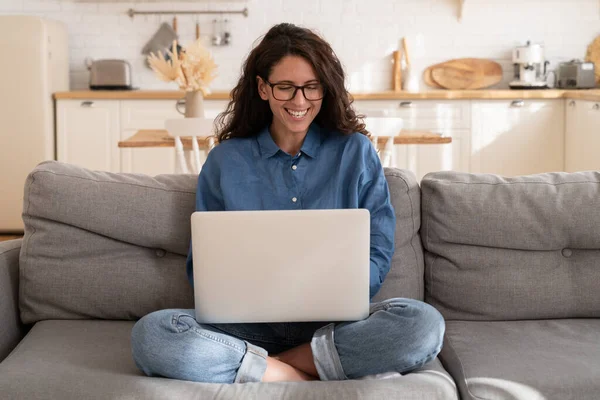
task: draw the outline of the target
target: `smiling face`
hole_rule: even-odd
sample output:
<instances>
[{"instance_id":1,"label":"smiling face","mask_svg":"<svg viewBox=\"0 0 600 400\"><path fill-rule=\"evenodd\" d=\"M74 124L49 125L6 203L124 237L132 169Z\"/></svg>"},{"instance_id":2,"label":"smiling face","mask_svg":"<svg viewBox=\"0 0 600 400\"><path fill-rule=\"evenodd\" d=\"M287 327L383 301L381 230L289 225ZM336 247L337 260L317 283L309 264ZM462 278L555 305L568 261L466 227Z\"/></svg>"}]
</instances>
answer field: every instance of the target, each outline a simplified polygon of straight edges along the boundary
<instances>
[{"instance_id":1,"label":"smiling face","mask_svg":"<svg viewBox=\"0 0 600 400\"><path fill-rule=\"evenodd\" d=\"M274 65L268 78L270 85L261 78L257 78L260 97L264 100L268 101L273 115L273 121L270 130L278 135L305 135L310 125L319 112L322 104L322 99L314 100L307 100L301 90L297 90L293 98L286 100L295 90L294 86L305 86L305 93L310 99L319 98L321 87L313 67L305 58L297 56L285 56L278 63Z\"/></svg>"}]
</instances>

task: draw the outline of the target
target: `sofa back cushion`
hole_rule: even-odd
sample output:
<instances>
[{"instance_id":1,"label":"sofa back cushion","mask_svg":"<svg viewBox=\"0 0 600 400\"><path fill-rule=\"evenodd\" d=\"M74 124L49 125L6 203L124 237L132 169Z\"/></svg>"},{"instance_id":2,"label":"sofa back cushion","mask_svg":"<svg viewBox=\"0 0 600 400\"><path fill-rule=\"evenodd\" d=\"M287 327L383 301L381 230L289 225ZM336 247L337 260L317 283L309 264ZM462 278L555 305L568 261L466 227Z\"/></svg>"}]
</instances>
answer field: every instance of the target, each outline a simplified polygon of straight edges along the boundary
<instances>
[{"instance_id":1,"label":"sofa back cushion","mask_svg":"<svg viewBox=\"0 0 600 400\"><path fill-rule=\"evenodd\" d=\"M437 172L425 176L421 183L422 195L422 226L421 235L425 252L425 273L426 301L435 306L447 319L466 320L506 320L593 317L600 317L600 172L551 173L509 178L485 174L472 174L449 172Z\"/></svg>"},{"instance_id":2,"label":"sofa back cushion","mask_svg":"<svg viewBox=\"0 0 600 400\"><path fill-rule=\"evenodd\" d=\"M392 204L394 208L396 220L395 241L395 249L390 270L379 291L373 299L374 302L390 298L402 297L420 300L424 300L424 256L419 231L421 224L420 188L412 171L392 168L385 168L385 174L389 187Z\"/></svg>"},{"instance_id":3,"label":"sofa back cushion","mask_svg":"<svg viewBox=\"0 0 600 400\"><path fill-rule=\"evenodd\" d=\"M72 165L51 161L39 164L28 177L25 185L23 218L25 231L20 257L20 287L19 300L22 319L26 324L46 319L86 319L90 318L132 320L156 310L167 308L193 308L193 292L186 277L185 264L190 238L190 216L195 206L196 175L162 175L154 177L137 174L119 174L91 171ZM392 269L378 296L402 295L417 298L423 298L423 257L418 233L420 213L418 185L410 173L388 169L387 174L397 214L396 252Z\"/></svg>"},{"instance_id":4,"label":"sofa back cushion","mask_svg":"<svg viewBox=\"0 0 600 400\"><path fill-rule=\"evenodd\" d=\"M91 318L128 320L137 318L157 309L177 307L193 308L193 293L187 281L184 265L189 243L189 217L195 205L195 177L190 175L167 175L152 177L139 174L119 174L91 171L72 165L52 161L39 164L29 175L25 184L23 215L25 231L20 257L20 293L19 300L22 320L26 323L47 319L82 319Z\"/></svg>"}]
</instances>

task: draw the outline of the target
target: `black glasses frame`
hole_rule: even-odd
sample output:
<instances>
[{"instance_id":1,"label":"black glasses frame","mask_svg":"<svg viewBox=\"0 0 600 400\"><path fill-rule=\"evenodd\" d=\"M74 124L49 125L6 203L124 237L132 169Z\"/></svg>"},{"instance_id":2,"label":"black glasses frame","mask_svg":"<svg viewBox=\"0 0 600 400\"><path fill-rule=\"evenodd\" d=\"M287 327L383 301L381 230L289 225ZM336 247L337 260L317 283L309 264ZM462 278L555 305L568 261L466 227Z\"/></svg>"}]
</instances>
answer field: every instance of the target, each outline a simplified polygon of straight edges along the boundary
<instances>
[{"instance_id":1,"label":"black glasses frame","mask_svg":"<svg viewBox=\"0 0 600 400\"><path fill-rule=\"evenodd\" d=\"M263 80L272 88L273 97L277 100L282 101L288 101L294 99L296 95L298 90L302 90L301 91L306 100L311 101L315 101L323 99L326 91L324 86L320 83L311 83L304 85L300 86L294 85L290 83L282 83L280 82L272 83L267 80ZM274 91L274 86L281 85L295 87L292 96L288 99L280 99L275 96ZM314 85L317 84L321 86L323 90L321 98L316 99L308 99L305 93L305 87Z\"/></svg>"}]
</instances>

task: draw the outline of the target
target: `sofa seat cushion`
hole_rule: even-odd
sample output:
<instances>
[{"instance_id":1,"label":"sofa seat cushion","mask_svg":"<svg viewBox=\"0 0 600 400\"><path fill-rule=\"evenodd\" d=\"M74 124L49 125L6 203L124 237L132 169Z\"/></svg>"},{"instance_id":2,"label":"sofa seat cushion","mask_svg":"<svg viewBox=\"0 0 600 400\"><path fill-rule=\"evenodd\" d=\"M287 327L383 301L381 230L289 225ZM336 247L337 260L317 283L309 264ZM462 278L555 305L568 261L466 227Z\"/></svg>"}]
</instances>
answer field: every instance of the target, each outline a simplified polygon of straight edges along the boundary
<instances>
[{"instance_id":1,"label":"sofa seat cushion","mask_svg":"<svg viewBox=\"0 0 600 400\"><path fill-rule=\"evenodd\" d=\"M36 323L26 337L0 366L0 388L2 400L17 399L125 399L183 399L187 398L202 399L224 398L229 399L264 399L275 398L312 399L316 398L347 399L457 399L456 387L448 374L437 359L419 371L396 378L358 380L337 382L210 384L146 377L136 368L131 355L130 334L134 322L127 321L71 320L49 320Z\"/></svg>"},{"instance_id":2,"label":"sofa seat cushion","mask_svg":"<svg viewBox=\"0 0 600 400\"><path fill-rule=\"evenodd\" d=\"M566 319L560 320L498 321L447 321L445 343L440 357L445 367L455 379L462 399L482 399L539 400L598 399L600 391L600 319Z\"/></svg>"}]
</instances>

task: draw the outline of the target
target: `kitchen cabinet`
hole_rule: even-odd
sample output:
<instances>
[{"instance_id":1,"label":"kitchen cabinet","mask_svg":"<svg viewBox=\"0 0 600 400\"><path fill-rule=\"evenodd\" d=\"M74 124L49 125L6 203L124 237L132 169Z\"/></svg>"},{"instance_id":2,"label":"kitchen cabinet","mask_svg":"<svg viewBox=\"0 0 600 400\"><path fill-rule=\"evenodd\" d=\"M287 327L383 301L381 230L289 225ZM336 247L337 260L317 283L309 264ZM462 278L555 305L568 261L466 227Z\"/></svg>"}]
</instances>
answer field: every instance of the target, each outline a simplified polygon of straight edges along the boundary
<instances>
[{"instance_id":1,"label":"kitchen cabinet","mask_svg":"<svg viewBox=\"0 0 600 400\"><path fill-rule=\"evenodd\" d=\"M401 129L416 131L427 131L452 137L452 144L395 145L396 167L411 170L419 180L429 172L448 170L469 172L470 126L470 101L456 100L420 100L402 101L358 100L354 104L358 112L366 116L367 129L373 134L382 135L391 135L401 132ZM390 118L390 127L377 127L377 131L369 127L369 117L384 118ZM402 124L397 124L396 119L402 119Z\"/></svg>"},{"instance_id":2,"label":"kitchen cabinet","mask_svg":"<svg viewBox=\"0 0 600 400\"><path fill-rule=\"evenodd\" d=\"M117 146L120 137L119 120L119 101L113 100L63 100L57 101L56 112L57 116L56 131L57 160L77 165L94 170L120 172L120 155Z\"/></svg>"},{"instance_id":3,"label":"kitchen cabinet","mask_svg":"<svg viewBox=\"0 0 600 400\"><path fill-rule=\"evenodd\" d=\"M355 101L354 105L358 113L366 115L367 128L377 135L389 135L405 130L436 132L453 138L452 144L395 145L395 167L411 170L419 180L429 172L447 170L482 173L493 173L508 176L554 171L599 170L600 166L596 161L600 150L600 101L557 99L517 99L507 100L467 99L383 100L361 99ZM165 119L183 118L175 109L176 99L93 99L56 99L57 124L56 129L58 160L97 170L150 174L171 173L175 172L175 150L171 148L142 148L136 149L118 148L118 142L131 136L140 129L164 129ZM205 100L205 116L213 119L227 107L228 99ZM368 122L374 118L384 119L384 125L374 126Z\"/></svg>"},{"instance_id":4,"label":"kitchen cabinet","mask_svg":"<svg viewBox=\"0 0 600 400\"><path fill-rule=\"evenodd\" d=\"M122 100L120 107L120 136L122 141L135 134L139 129L165 129L165 120L170 119L184 118L176 109L177 100ZM121 172L127 172L154 175L176 172L175 148L150 148L128 149L122 148L121 153ZM206 118L216 118L218 114L225 110L228 103L226 100L204 100L204 113ZM205 154L201 154L201 161L205 158Z\"/></svg>"},{"instance_id":5,"label":"kitchen cabinet","mask_svg":"<svg viewBox=\"0 0 600 400\"><path fill-rule=\"evenodd\" d=\"M566 171L570 172L590 170L600 170L600 102L587 101L581 100L567 100L565 115L566 120L565 157Z\"/></svg>"},{"instance_id":6,"label":"kitchen cabinet","mask_svg":"<svg viewBox=\"0 0 600 400\"><path fill-rule=\"evenodd\" d=\"M164 129L166 119L184 118L175 108L175 102L171 100L122 100L120 104L120 140L124 140L132 136L140 129ZM173 148L141 148L137 149L121 148L120 153L120 166L121 172L140 173L153 176L160 174L175 172L175 152Z\"/></svg>"},{"instance_id":7,"label":"kitchen cabinet","mask_svg":"<svg viewBox=\"0 0 600 400\"><path fill-rule=\"evenodd\" d=\"M507 176L523 175L564 170L564 100L524 100L516 99L514 100L482 100L472 101L471 149L470 160L471 173L492 173Z\"/></svg>"},{"instance_id":8,"label":"kitchen cabinet","mask_svg":"<svg viewBox=\"0 0 600 400\"><path fill-rule=\"evenodd\" d=\"M470 172L468 150L469 146L470 132L467 130L447 130L444 135L452 137L452 144L407 145L405 159L407 164L406 168L414 172L419 182L427 173L439 171L451 171Z\"/></svg>"},{"instance_id":9,"label":"kitchen cabinet","mask_svg":"<svg viewBox=\"0 0 600 400\"><path fill-rule=\"evenodd\" d=\"M57 159L64 162L76 164L89 169L117 172L138 173L153 175L175 172L175 148L148 148L130 149L118 147L118 142L126 139L142 129L164 129L166 119L184 118L176 109L177 100L124 100L60 99L56 101L57 119ZM205 117L214 118L227 107L228 100L205 100Z\"/></svg>"}]
</instances>

